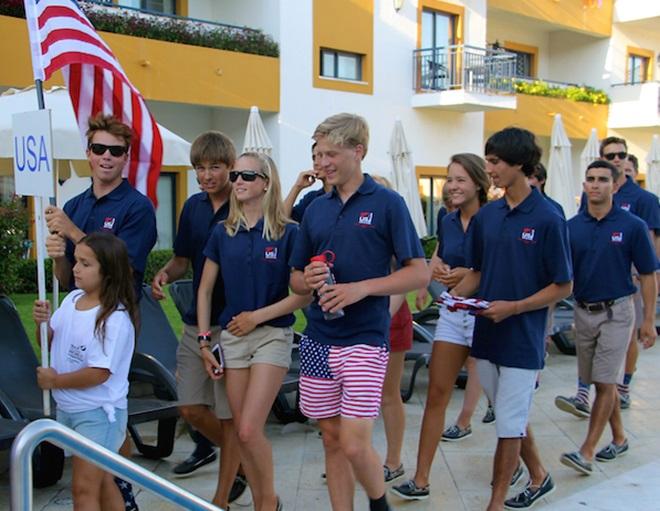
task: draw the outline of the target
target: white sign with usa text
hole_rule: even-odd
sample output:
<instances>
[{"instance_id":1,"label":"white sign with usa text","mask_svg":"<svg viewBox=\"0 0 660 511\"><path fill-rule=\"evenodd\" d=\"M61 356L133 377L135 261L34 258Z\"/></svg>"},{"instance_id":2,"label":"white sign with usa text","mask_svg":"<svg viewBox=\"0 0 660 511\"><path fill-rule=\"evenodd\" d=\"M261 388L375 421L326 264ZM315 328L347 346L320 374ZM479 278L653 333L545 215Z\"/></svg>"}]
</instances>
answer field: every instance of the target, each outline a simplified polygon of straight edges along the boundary
<instances>
[{"instance_id":1,"label":"white sign with usa text","mask_svg":"<svg viewBox=\"0 0 660 511\"><path fill-rule=\"evenodd\" d=\"M13 115L13 141L15 192L20 195L44 197L54 197L54 174L51 129L51 110L39 110L30 112L18 113Z\"/></svg>"}]
</instances>

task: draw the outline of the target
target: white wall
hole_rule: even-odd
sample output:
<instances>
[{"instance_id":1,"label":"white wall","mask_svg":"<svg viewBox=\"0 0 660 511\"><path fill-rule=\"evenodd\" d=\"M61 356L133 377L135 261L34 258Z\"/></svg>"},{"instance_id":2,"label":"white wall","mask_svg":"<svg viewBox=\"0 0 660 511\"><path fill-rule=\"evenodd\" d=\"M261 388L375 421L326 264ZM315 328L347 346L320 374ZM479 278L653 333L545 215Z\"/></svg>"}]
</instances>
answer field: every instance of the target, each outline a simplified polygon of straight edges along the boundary
<instances>
[{"instance_id":1,"label":"white wall","mask_svg":"<svg viewBox=\"0 0 660 511\"><path fill-rule=\"evenodd\" d=\"M602 89L606 89L611 84L611 68L613 62L608 39L593 37L569 31L559 31L550 33L549 41L548 68L548 79L570 83L583 84Z\"/></svg>"},{"instance_id":2,"label":"white wall","mask_svg":"<svg viewBox=\"0 0 660 511\"><path fill-rule=\"evenodd\" d=\"M271 36L277 41L279 37L279 0L189 0L189 16L196 18L234 25L260 29Z\"/></svg>"}]
</instances>

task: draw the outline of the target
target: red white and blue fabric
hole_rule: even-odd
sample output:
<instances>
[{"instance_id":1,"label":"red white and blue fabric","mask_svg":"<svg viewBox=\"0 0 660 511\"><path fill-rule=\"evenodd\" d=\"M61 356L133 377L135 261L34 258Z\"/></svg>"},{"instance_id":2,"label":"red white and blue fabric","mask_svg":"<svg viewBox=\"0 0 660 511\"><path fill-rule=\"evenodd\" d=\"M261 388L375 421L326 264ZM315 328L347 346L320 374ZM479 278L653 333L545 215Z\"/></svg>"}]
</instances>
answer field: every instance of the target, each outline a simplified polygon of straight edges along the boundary
<instances>
[{"instance_id":1,"label":"red white and blue fabric","mask_svg":"<svg viewBox=\"0 0 660 511\"><path fill-rule=\"evenodd\" d=\"M77 119L83 142L86 146L85 132L88 128L88 118L101 112L113 115L132 128L134 135L130 152L130 157L123 174L135 188L157 203L156 191L163 155L163 144L158 125L150 113L140 92L133 86L109 47L98 34L76 2L72 0L24 0L30 39L33 69L35 80L48 80L56 70L62 70Z\"/></svg>"},{"instance_id":2,"label":"red white and blue fabric","mask_svg":"<svg viewBox=\"0 0 660 511\"><path fill-rule=\"evenodd\" d=\"M389 355L386 346L379 347L363 344L348 346L334 346L322 344L304 336L300 344L300 405L302 413L310 418L321 419L339 416L349 418L376 418L379 413L382 396L382 391Z\"/></svg>"}]
</instances>

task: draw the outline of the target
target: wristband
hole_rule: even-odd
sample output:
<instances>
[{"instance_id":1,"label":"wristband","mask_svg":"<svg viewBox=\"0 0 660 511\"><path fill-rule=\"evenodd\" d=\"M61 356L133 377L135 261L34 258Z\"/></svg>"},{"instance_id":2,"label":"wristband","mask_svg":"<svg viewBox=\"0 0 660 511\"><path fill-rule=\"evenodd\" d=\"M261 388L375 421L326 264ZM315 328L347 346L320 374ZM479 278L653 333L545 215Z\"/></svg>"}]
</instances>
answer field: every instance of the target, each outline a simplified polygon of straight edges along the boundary
<instances>
[{"instance_id":1,"label":"wristband","mask_svg":"<svg viewBox=\"0 0 660 511\"><path fill-rule=\"evenodd\" d=\"M197 336L197 341L201 343L201 342L205 341L209 342L211 341L211 337L210 333L208 334L201 334Z\"/></svg>"},{"instance_id":2,"label":"wristband","mask_svg":"<svg viewBox=\"0 0 660 511\"><path fill-rule=\"evenodd\" d=\"M198 337L208 337L212 335L211 329L207 331L199 332L198 335Z\"/></svg>"}]
</instances>

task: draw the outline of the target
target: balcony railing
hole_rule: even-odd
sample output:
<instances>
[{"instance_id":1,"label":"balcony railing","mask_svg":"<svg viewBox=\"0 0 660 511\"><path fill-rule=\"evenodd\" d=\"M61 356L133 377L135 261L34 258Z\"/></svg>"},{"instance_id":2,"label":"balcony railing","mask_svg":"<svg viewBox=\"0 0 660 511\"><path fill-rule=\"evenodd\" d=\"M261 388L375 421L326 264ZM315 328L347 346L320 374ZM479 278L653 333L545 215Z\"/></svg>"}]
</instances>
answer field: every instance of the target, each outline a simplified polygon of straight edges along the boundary
<instances>
[{"instance_id":1,"label":"balcony railing","mask_svg":"<svg viewBox=\"0 0 660 511\"><path fill-rule=\"evenodd\" d=\"M413 50L413 66L414 88L417 92L430 91L440 91L462 89L470 92L485 93L512 93L516 67L516 55L504 51L480 48L466 45L456 45L452 46Z\"/></svg>"}]
</instances>

